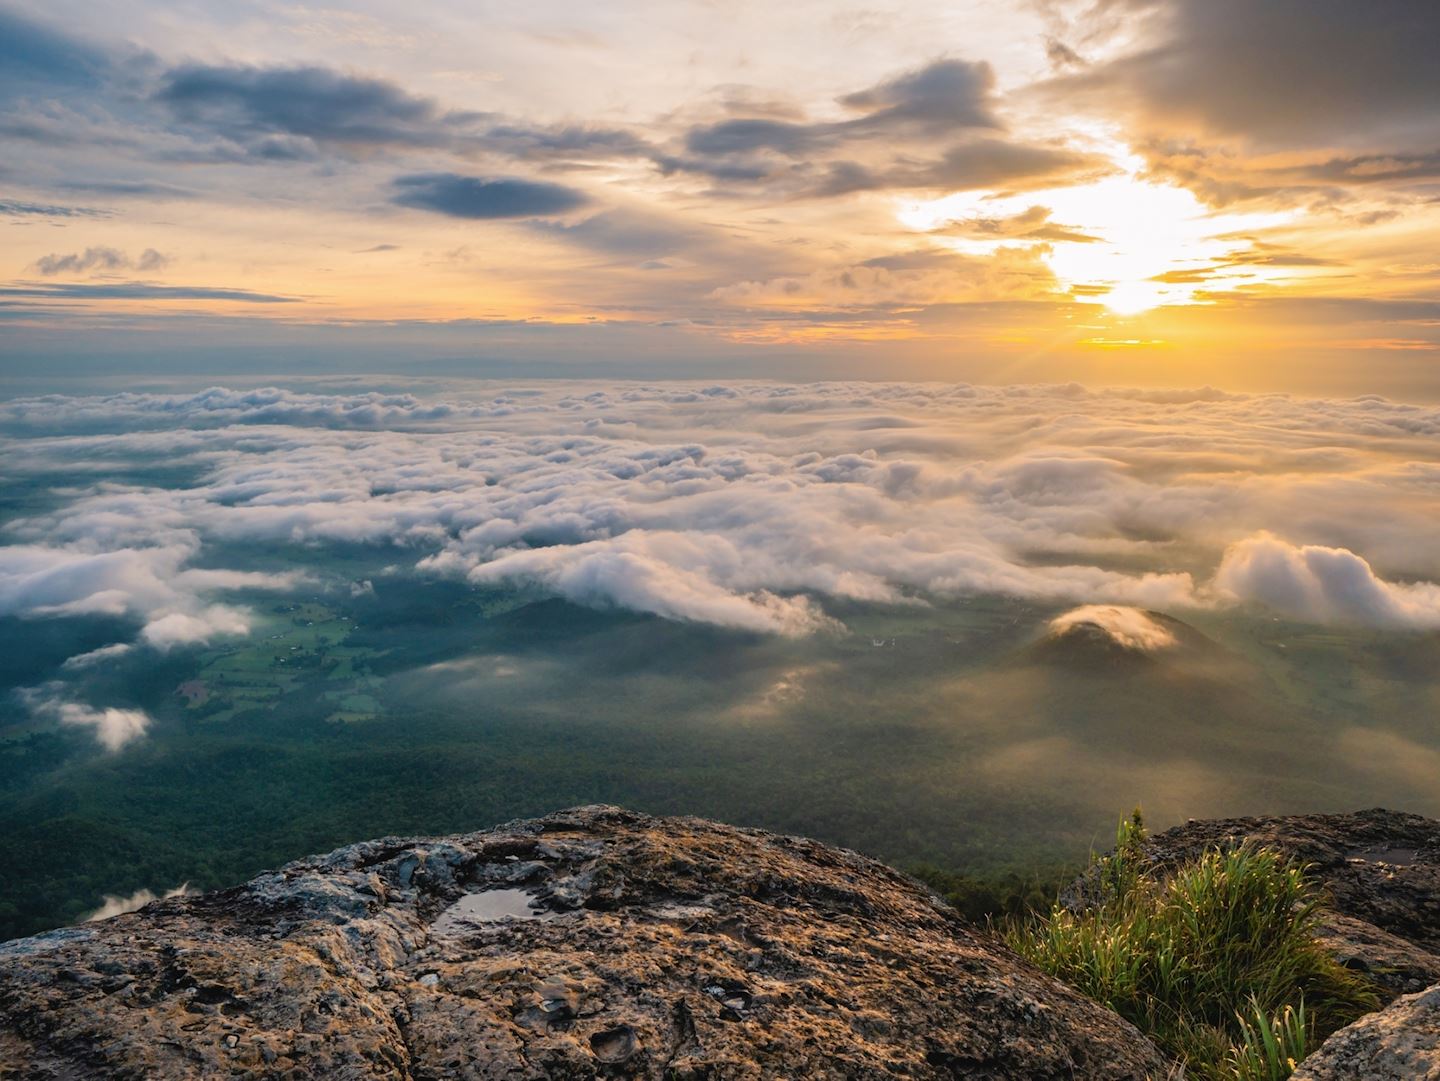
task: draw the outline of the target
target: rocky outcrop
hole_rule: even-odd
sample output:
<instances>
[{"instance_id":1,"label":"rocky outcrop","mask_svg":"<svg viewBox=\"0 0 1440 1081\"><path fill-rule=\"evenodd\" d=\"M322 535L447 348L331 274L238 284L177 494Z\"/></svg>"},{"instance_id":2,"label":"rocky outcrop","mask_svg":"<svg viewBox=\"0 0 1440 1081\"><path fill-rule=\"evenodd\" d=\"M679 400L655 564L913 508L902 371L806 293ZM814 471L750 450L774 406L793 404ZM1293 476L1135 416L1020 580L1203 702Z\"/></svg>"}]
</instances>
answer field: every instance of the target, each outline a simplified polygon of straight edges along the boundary
<instances>
[{"instance_id":1,"label":"rocky outcrop","mask_svg":"<svg viewBox=\"0 0 1440 1081\"><path fill-rule=\"evenodd\" d=\"M1318 1051L1307 1057L1293 1076L1293 1081L1440 1081L1440 985L1421 993L1402 997L1380 1012L1373 1013L1331 1036Z\"/></svg>"},{"instance_id":2,"label":"rocky outcrop","mask_svg":"<svg viewBox=\"0 0 1440 1081\"><path fill-rule=\"evenodd\" d=\"M1332 911L1321 928L1321 936L1344 965L1367 973L1392 996L1419 991L1440 981L1440 822L1417 815L1376 809L1351 813L1193 821L1155 835L1146 842L1146 855L1164 868L1177 866L1213 847L1227 848L1247 841L1274 849L1306 864L1329 898ZM1083 901L1083 882L1068 895L1078 902Z\"/></svg>"},{"instance_id":3,"label":"rocky outcrop","mask_svg":"<svg viewBox=\"0 0 1440 1081\"><path fill-rule=\"evenodd\" d=\"M1162 1078L1167 1065L1152 1045L1124 1020L1052 980L962 922L916 883L877 863L818 843L689 819L659 819L593 806L464 836L373 841L293 864L230 891L157 902L135 914L0 945L0 1077L40 1079L226 1077L309 1078L966 1078L1025 1081Z\"/></svg>"}]
</instances>

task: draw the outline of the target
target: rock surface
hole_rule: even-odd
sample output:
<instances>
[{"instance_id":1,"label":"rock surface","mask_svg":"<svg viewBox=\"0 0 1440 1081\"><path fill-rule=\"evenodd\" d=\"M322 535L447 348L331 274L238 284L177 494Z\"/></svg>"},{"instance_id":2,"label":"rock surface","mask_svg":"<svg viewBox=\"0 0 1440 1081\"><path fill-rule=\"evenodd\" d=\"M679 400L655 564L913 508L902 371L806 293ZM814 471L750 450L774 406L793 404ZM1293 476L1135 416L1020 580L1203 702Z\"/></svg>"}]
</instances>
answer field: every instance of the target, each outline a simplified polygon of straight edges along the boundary
<instances>
[{"instance_id":1,"label":"rock surface","mask_svg":"<svg viewBox=\"0 0 1440 1081\"><path fill-rule=\"evenodd\" d=\"M880 864L818 843L689 819L659 819L593 806L454 838L376 840L292 864L233 890L154 903L138 913L0 945L0 1076L11 1078L509 1078L967 1078L1020 1081L1163 1078L1167 1063L1126 1021L1060 985L963 923L919 885Z\"/></svg>"},{"instance_id":2,"label":"rock surface","mask_svg":"<svg viewBox=\"0 0 1440 1081\"><path fill-rule=\"evenodd\" d=\"M1320 932L1342 964L1367 973L1391 996L1420 991L1440 980L1440 822L1417 815L1376 809L1350 813L1194 821L1152 836L1146 843L1146 855L1167 869L1192 859L1212 847L1228 848L1248 841L1269 847L1310 865L1310 872L1329 896L1333 911ZM1068 900L1083 903L1084 882L1069 890Z\"/></svg>"},{"instance_id":3,"label":"rock surface","mask_svg":"<svg viewBox=\"0 0 1440 1081\"><path fill-rule=\"evenodd\" d=\"M1380 1012L1369 1015L1331 1036L1318 1051L1308 1056L1293 1076L1293 1081L1440 1081L1440 985L1421 993L1402 997Z\"/></svg>"}]
</instances>

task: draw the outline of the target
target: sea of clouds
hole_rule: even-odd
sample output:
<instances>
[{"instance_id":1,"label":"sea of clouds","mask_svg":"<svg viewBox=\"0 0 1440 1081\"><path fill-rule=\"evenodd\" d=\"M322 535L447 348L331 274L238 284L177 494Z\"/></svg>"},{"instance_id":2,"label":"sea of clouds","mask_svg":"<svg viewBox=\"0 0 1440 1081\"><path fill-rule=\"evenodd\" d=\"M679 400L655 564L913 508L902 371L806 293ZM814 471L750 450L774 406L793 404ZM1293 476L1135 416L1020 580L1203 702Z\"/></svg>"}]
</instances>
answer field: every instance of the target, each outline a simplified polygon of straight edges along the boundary
<instances>
[{"instance_id":1,"label":"sea of clouds","mask_svg":"<svg viewBox=\"0 0 1440 1081\"><path fill-rule=\"evenodd\" d=\"M0 449L9 483L65 478L58 509L10 521L0 549L0 614L42 619L96 612L137 619L138 636L69 662L80 668L128 648L169 649L248 631L249 613L227 595L238 589L291 590L303 581L299 571L256 572L197 566L208 546L360 543L391 548L396 572L536 587L585 605L614 606L756 632L796 637L835 628L824 599L918 605L983 591L1074 604L1121 604L1168 611L1246 605L1305 621L1403 629L1440 627L1440 409L1371 398L1317 400L1198 391L1091 390L1076 385L992 387L934 384L596 385L548 382L502 389L477 383L430 395L210 388L198 393L27 397L0 403ZM148 484L146 469L188 480Z\"/></svg>"}]
</instances>

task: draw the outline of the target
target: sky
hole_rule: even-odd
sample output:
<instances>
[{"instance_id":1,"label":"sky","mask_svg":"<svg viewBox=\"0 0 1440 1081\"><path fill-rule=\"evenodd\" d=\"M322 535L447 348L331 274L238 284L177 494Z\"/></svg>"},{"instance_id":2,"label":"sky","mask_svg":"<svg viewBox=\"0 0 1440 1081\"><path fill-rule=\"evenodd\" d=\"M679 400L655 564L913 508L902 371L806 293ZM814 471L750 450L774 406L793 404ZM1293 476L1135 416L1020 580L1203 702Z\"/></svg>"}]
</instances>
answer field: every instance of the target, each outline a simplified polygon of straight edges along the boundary
<instances>
[{"instance_id":1,"label":"sky","mask_svg":"<svg viewBox=\"0 0 1440 1081\"><path fill-rule=\"evenodd\" d=\"M1223 387L1228 390L1440 400L1440 64L1440 7L1431 0L981 0L866 4L724 2L281 4L254 0L90 3L0 3L0 357L17 380L173 373L373 371L466 375L906 379Z\"/></svg>"}]
</instances>

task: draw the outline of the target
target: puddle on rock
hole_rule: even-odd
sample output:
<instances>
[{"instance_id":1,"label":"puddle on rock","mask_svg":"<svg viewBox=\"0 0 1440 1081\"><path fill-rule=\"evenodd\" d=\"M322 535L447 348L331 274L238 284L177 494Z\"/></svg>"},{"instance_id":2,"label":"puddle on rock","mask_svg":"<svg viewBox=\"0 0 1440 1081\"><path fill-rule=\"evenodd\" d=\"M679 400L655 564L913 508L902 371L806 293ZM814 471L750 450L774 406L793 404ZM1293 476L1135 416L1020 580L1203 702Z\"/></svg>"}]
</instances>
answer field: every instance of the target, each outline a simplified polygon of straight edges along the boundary
<instances>
[{"instance_id":1,"label":"puddle on rock","mask_svg":"<svg viewBox=\"0 0 1440 1081\"><path fill-rule=\"evenodd\" d=\"M1416 864L1419 850L1415 848L1372 847L1368 849L1353 851L1348 858L1351 862L1359 861L1396 866L1410 866Z\"/></svg>"},{"instance_id":2,"label":"puddle on rock","mask_svg":"<svg viewBox=\"0 0 1440 1081\"><path fill-rule=\"evenodd\" d=\"M634 1030L628 1025L621 1025L593 1034L589 1040L592 1051L599 1060L608 1063L618 1063L626 1061L634 1055L638 1048L638 1041Z\"/></svg>"},{"instance_id":3,"label":"puddle on rock","mask_svg":"<svg viewBox=\"0 0 1440 1081\"><path fill-rule=\"evenodd\" d=\"M535 907L533 896L525 889L509 888L489 890L466 895L439 914L431 927L431 934L438 935L459 933L481 924L514 919L551 919L557 914Z\"/></svg>"}]
</instances>

